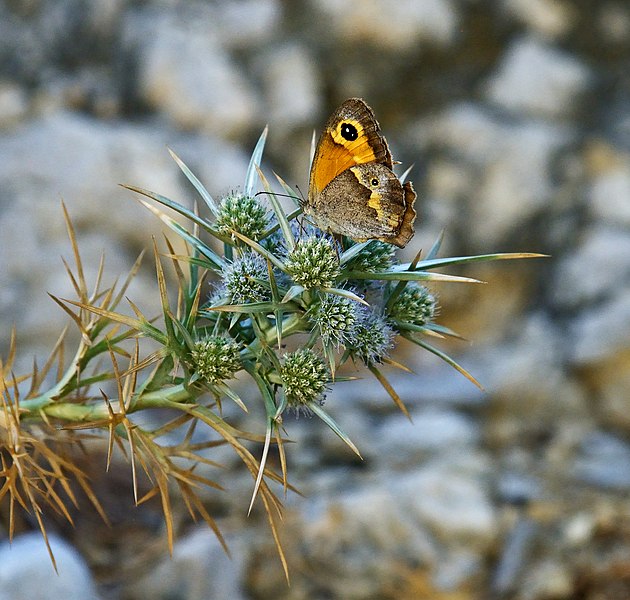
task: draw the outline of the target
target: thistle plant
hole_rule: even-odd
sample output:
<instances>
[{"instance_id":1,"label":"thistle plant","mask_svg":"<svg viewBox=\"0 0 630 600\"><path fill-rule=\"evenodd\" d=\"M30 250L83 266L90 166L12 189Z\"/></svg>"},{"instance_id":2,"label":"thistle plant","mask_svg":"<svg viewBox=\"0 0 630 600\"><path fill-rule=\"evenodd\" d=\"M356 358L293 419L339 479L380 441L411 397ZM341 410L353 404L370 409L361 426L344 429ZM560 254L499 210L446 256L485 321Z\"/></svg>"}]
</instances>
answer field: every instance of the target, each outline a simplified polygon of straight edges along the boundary
<instances>
[{"instance_id":1,"label":"thistle plant","mask_svg":"<svg viewBox=\"0 0 630 600\"><path fill-rule=\"evenodd\" d=\"M251 507L258 497L264 506L285 572L287 568L277 532L281 504L276 491L291 489L286 468L284 416L286 411L307 412L318 418L358 454L359 450L330 415L335 409L324 404L326 393L341 380L338 367L346 363L375 377L403 413L408 411L383 372L383 365L403 367L391 357L401 337L441 358L478 386L476 379L432 342L456 333L434 321L438 311L436 296L428 287L452 282L477 283L474 279L434 272L436 268L473 262L539 256L525 253L438 258L441 237L423 258L419 253L410 263L397 262L393 247L382 242L336 239L303 221L299 204L285 212L260 167L267 130L254 149L243 187L217 203L187 166L171 153L209 212L209 218L157 193L126 185L152 213L187 244L188 254L177 255L167 238L162 253L153 242L161 316L147 315L129 299L132 317L121 308L129 283L139 268L140 258L121 286L103 286L100 268L95 284L88 287L70 217L64 211L75 260L74 269L67 267L77 299L54 298L82 334L72 360L66 361L62 336L44 366L22 376L12 374L16 352L14 335L7 358L0 363L0 500L9 497L12 535L14 510L21 509L34 514L45 537L45 505L70 519L66 504L76 499L69 481L75 481L106 520L107 518L84 473L74 463L69 448L84 435L101 432L107 441L107 469L115 446L128 449L135 500L139 503L137 477L143 471L155 487L144 498L156 495L162 500L169 549L173 543L172 501L175 488L193 518L201 515L223 543L219 529L198 495L199 486L218 487L215 481L194 471L197 463L214 464L209 456L218 442L230 445L253 476ZM229 423L222 410L223 401L232 401L243 411L260 402L266 415L256 431L244 431ZM233 377L251 378L258 394L241 399ZM271 444L277 445L281 467L278 473L266 463ZM208 428L208 442L191 442L193 430ZM134 421L134 415L164 408L151 420ZM174 281L166 281L163 261L173 262ZM191 224L186 227L166 213L164 207L177 213ZM177 443L164 441L166 433L182 432ZM286 351L284 342L293 337L298 349ZM291 197L292 189L278 176L279 186ZM102 391L108 381L113 391Z\"/></svg>"}]
</instances>

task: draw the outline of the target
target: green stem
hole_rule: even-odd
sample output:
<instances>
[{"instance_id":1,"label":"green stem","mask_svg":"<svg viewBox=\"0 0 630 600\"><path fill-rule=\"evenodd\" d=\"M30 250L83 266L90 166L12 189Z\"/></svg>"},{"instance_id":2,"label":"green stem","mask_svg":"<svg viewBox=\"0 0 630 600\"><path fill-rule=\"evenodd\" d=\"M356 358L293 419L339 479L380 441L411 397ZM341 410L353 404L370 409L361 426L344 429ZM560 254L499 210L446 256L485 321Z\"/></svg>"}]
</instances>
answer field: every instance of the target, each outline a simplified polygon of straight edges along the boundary
<instances>
[{"instance_id":1,"label":"green stem","mask_svg":"<svg viewBox=\"0 0 630 600\"><path fill-rule=\"evenodd\" d=\"M89 404L79 404L68 402L52 401L49 396L50 391L38 397L20 402L20 408L23 412L22 419L38 419L40 411L50 417L57 418L72 422L96 421L109 418L109 413L105 402ZM192 403L203 391L187 388L182 384L144 393L133 400L128 409L129 414L145 409L171 407L175 404Z\"/></svg>"}]
</instances>

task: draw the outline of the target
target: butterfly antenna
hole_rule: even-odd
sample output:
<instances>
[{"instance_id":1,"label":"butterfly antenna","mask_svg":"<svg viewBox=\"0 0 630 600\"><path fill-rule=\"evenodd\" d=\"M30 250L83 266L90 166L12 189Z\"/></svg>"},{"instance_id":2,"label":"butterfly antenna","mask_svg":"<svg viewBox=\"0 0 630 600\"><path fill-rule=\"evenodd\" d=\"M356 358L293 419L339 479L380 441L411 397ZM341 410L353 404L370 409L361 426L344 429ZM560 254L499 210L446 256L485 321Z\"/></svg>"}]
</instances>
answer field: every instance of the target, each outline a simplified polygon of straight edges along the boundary
<instances>
[{"instance_id":1,"label":"butterfly antenna","mask_svg":"<svg viewBox=\"0 0 630 600\"><path fill-rule=\"evenodd\" d=\"M300 185L296 185L296 188L300 196L300 198L295 198L298 199L300 201L301 205L304 205L306 203L306 199L302 191L299 186Z\"/></svg>"},{"instance_id":2,"label":"butterfly antenna","mask_svg":"<svg viewBox=\"0 0 630 600\"><path fill-rule=\"evenodd\" d=\"M265 191L260 191L256 193L255 192L254 196L263 195L263 194L268 195L273 195L279 197L285 197L290 198L294 200L301 201L301 198L297 196L292 195Z\"/></svg>"}]
</instances>

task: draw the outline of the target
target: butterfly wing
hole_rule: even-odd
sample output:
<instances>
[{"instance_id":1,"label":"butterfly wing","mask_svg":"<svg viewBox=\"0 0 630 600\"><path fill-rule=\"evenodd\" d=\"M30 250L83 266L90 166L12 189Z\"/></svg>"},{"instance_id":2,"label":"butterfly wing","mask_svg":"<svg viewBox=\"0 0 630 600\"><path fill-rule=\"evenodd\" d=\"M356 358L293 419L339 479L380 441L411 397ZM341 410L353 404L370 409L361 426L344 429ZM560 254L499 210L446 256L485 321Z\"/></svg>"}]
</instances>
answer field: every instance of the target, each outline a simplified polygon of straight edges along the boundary
<instances>
[{"instance_id":1,"label":"butterfly wing","mask_svg":"<svg viewBox=\"0 0 630 600\"><path fill-rule=\"evenodd\" d=\"M312 216L316 223L321 229L347 236L355 240L376 239L402 247L406 245L414 234L413 225L416 215L414 208L416 194L410 181L402 185L394 173L384 165L376 163L354 165L334 178L317 197Z\"/></svg>"},{"instance_id":2,"label":"butterfly wing","mask_svg":"<svg viewBox=\"0 0 630 600\"><path fill-rule=\"evenodd\" d=\"M310 175L308 203L313 203L315 197L322 192L329 183L342 172L358 164L373 163L383 164L390 169L392 168L392 158L386 140L381 134L379 125L371 108L360 98L352 98L345 101L331 116L325 126L316 148Z\"/></svg>"}]
</instances>

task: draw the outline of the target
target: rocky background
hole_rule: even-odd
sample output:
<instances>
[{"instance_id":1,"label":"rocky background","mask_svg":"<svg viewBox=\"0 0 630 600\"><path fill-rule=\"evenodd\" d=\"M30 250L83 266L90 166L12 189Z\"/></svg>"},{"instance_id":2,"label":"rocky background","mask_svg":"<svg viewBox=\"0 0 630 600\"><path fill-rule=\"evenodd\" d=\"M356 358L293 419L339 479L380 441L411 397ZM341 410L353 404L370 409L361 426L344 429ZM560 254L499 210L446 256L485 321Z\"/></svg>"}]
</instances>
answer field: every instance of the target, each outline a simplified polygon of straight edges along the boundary
<instances>
[{"instance_id":1,"label":"rocky background","mask_svg":"<svg viewBox=\"0 0 630 600\"><path fill-rule=\"evenodd\" d=\"M283 0L190 1L180 0L6 0L0 3L0 327L5 351L11 324L18 325L21 368L49 352L66 319L45 292L67 297L72 293L59 257L72 258L59 201L64 200L77 228L89 277L96 272L101 252L106 254L106 281L125 272L161 227L118 183L133 183L190 204L194 196L165 150L172 146L217 197L241 186L250 152L265 123L271 124L265 166L306 191L310 136L345 97L362 96L373 106L397 159L416 165L411 176L419 193L417 232L407 254L428 248L445 228L444 255L522 250L549 253L551 259L470 267L462 273L489 281L488 286L443 285L436 289L442 305L440 320L473 341L444 346L487 387L484 394L435 358L402 349L417 374L397 376L394 384L414 415L410 424L372 380L344 384L329 396L327 408L362 450L361 463L318 420L302 418L286 426L297 443L289 449L289 474L304 496L289 495L282 533L292 573L287 587L263 514L245 517L253 482L231 453L217 452L228 468L222 479L229 491L207 496L234 555L228 560L210 531L182 516L173 559L169 558L158 507L134 508L127 464L105 477L103 456L88 457L115 526L106 530L84 505L74 529L50 524L60 575L55 576L38 535L23 533L0 549L0 598L357 599L542 599L622 600L630 597L630 9L627 0ZM128 295L150 314L158 302L150 259Z\"/></svg>"}]
</instances>

